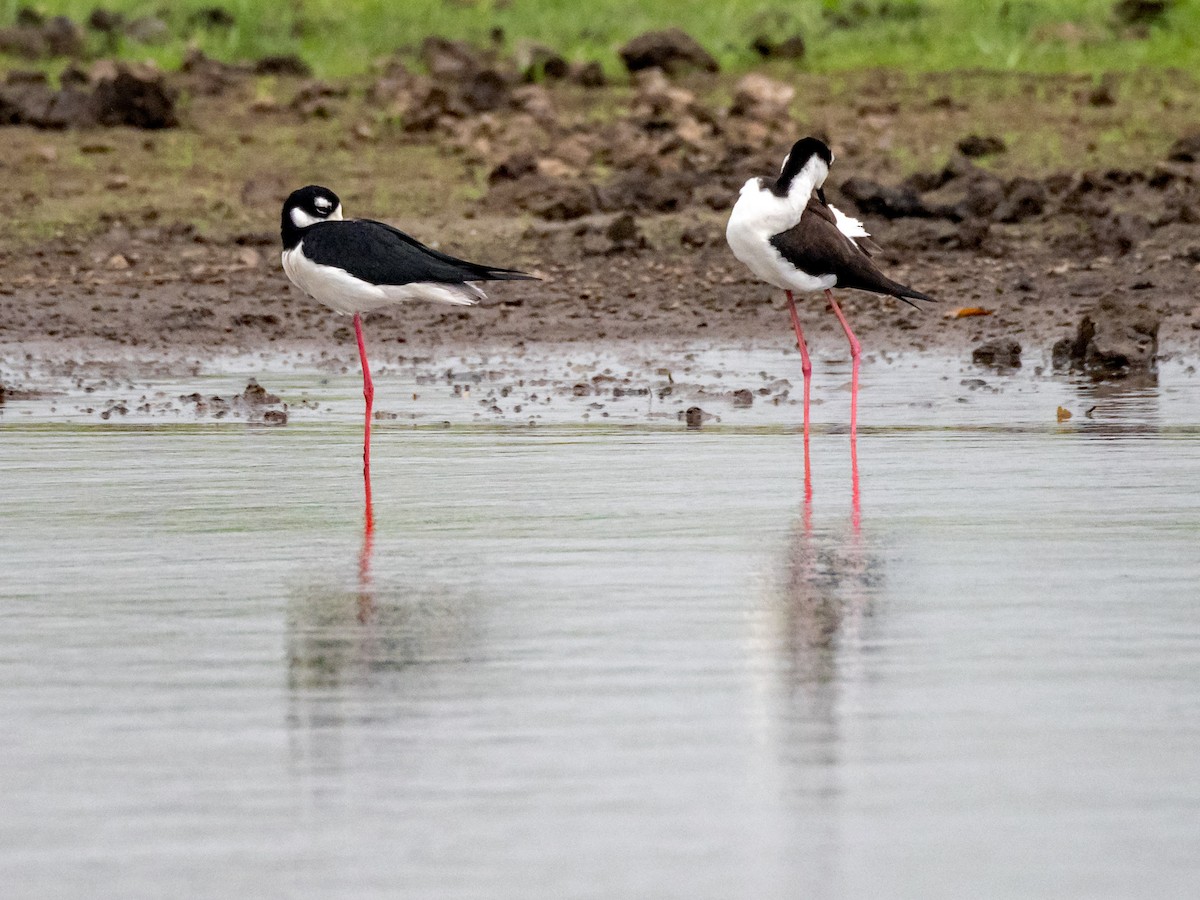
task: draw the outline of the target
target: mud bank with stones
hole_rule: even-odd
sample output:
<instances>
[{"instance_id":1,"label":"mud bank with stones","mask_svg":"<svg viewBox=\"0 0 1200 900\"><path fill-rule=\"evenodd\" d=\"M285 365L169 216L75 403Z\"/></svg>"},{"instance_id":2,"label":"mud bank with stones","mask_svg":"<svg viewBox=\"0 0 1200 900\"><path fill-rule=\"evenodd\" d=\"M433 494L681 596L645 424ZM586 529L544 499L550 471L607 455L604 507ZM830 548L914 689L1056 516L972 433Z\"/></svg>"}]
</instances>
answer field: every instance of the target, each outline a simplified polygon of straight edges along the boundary
<instances>
[{"instance_id":1,"label":"mud bank with stones","mask_svg":"<svg viewBox=\"0 0 1200 900\"><path fill-rule=\"evenodd\" d=\"M1147 370L1162 353L1196 353L1200 331L1200 136L1182 127L1160 154L1136 166L1010 171L1011 141L967 125L1008 113L1021 94L994 109L953 80L920 86L887 73L869 74L870 100L838 102L837 76L790 81L775 71L730 78L714 72L702 52L676 36L627 49L628 77L613 83L598 66L572 65L544 47L513 57L435 38L421 45L419 67L398 59L379 64L370 78L335 84L311 80L301 62L229 65L193 53L178 73L160 73L101 61L73 69L61 87L19 72L8 74L0 99L27 111L9 119L0 165L18 189L0 202L10 218L28 204L71 202L56 192L67 158L116 160L94 190L125 197L162 162L159 143L131 143L132 127L168 129L241 140L269 151L272 132L337 134L338 164L313 172L327 145L298 146L269 172L215 170L223 183L212 188L236 228L166 216L152 207L111 215L37 243L5 244L0 292L0 345L46 340L157 351L241 352L324 341L334 354L353 354L346 321L296 295L279 270L275 229L278 204L295 183L367 178L354 163L355 147L399 159L429 147L448 160L446 177L480 184L478 195L440 208L403 209L410 230L452 252L534 270L542 282L494 287L490 301L472 310L416 306L367 316L372 343L396 352L625 340L790 344L782 297L749 277L723 244L724 217L747 177L772 173L795 137L809 132L827 139L838 156L827 190L831 201L863 219L885 248L881 262L891 274L941 300L924 313L880 298L848 293L844 304L866 346L888 351L942 349L965 359L984 347L984 357L1053 359L1103 377ZM1045 104L1080 127L1103 127L1109 106L1119 115L1123 84L1086 87L1074 79L1049 77L1036 84ZM895 159L906 135L933 134L945 144L942 164L903 172ZM818 353L841 340L835 324L814 298L803 313ZM112 128L102 111L110 106L155 116ZM138 150L144 171L119 170L125 145ZM389 219L389 210L351 206L350 212ZM66 108L81 110L78 122L54 117ZM104 91L118 93L122 103L97 103Z\"/></svg>"}]
</instances>

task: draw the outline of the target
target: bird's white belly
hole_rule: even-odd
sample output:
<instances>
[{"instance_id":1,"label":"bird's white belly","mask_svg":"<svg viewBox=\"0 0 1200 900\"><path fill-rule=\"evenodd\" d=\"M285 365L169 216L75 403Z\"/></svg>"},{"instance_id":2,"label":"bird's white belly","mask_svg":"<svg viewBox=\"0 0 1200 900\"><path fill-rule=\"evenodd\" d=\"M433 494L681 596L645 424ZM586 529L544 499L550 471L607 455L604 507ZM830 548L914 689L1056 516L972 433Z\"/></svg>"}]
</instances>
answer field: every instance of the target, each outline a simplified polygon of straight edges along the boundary
<instances>
[{"instance_id":1,"label":"bird's white belly","mask_svg":"<svg viewBox=\"0 0 1200 900\"><path fill-rule=\"evenodd\" d=\"M471 284L446 284L427 282L418 282L402 285L376 285L362 280L339 268L315 263L303 255L303 241L295 247L282 253L282 265L289 279L302 291L319 302L343 314L363 312L393 304L419 300L458 305L472 305L484 296L483 292Z\"/></svg>"},{"instance_id":2,"label":"bird's white belly","mask_svg":"<svg viewBox=\"0 0 1200 900\"><path fill-rule=\"evenodd\" d=\"M784 290L807 292L818 292L834 287L837 277L830 274L811 274L803 272L784 259L770 242L770 235L738 223L731 217L727 230L727 241L734 255L760 279Z\"/></svg>"},{"instance_id":3,"label":"bird's white belly","mask_svg":"<svg viewBox=\"0 0 1200 900\"><path fill-rule=\"evenodd\" d=\"M759 278L784 290L807 292L817 292L832 288L836 282L836 276L831 274L803 272L787 261L770 242L770 238L792 225L776 216L765 214L763 197L744 190L731 214L727 226L726 237L733 254Z\"/></svg>"}]
</instances>

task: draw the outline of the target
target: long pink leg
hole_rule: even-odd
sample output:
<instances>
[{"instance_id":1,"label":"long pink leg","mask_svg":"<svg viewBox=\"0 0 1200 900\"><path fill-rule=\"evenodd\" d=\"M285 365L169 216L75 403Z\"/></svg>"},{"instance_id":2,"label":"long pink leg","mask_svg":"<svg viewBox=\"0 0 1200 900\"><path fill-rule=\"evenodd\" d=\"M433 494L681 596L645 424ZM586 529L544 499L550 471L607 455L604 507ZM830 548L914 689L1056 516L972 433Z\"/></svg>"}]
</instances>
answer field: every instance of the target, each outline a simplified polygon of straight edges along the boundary
<instances>
[{"instance_id":1,"label":"long pink leg","mask_svg":"<svg viewBox=\"0 0 1200 900\"><path fill-rule=\"evenodd\" d=\"M850 344L852 359L857 360L861 354L861 348L859 342L850 327L843 313L835 299L831 291L827 289L825 293L827 300L842 326Z\"/></svg>"},{"instance_id":2,"label":"long pink leg","mask_svg":"<svg viewBox=\"0 0 1200 900\"><path fill-rule=\"evenodd\" d=\"M850 431L852 438L856 435L857 402L858 382L858 370L861 353L861 347L847 320L835 299L831 291L827 289L825 293L827 299L844 330L850 345L853 366Z\"/></svg>"},{"instance_id":3,"label":"long pink leg","mask_svg":"<svg viewBox=\"0 0 1200 900\"><path fill-rule=\"evenodd\" d=\"M368 534L373 530L374 521L371 494L370 463L370 441L372 410L374 391L373 384L370 374L360 314L355 312L353 320L363 375L363 392L365 400L363 467L365 506L365 527Z\"/></svg>"},{"instance_id":4,"label":"long pink leg","mask_svg":"<svg viewBox=\"0 0 1200 900\"><path fill-rule=\"evenodd\" d=\"M809 435L810 409L810 389L812 366L800 322L792 291L786 292L791 320L797 339L797 345L801 355L804 391L803 400L803 410L804 432L806 443Z\"/></svg>"},{"instance_id":5,"label":"long pink leg","mask_svg":"<svg viewBox=\"0 0 1200 900\"><path fill-rule=\"evenodd\" d=\"M812 486L810 456L810 397L812 365L807 349L793 295L791 291L786 292L791 321L797 338L797 345L801 354L803 382L803 433L805 492L805 512L811 517Z\"/></svg>"}]
</instances>

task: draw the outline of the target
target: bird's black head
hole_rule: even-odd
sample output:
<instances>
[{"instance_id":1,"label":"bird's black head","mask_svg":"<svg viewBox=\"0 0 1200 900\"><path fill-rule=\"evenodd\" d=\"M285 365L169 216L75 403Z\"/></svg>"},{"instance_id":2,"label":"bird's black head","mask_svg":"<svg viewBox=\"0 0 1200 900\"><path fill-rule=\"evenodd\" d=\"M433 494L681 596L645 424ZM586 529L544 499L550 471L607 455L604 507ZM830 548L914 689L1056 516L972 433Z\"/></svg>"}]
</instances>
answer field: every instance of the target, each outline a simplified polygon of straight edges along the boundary
<instances>
[{"instance_id":1,"label":"bird's black head","mask_svg":"<svg viewBox=\"0 0 1200 900\"><path fill-rule=\"evenodd\" d=\"M299 242L303 230L319 222L331 220L339 220L343 218L341 203L337 195L327 188L310 184L291 193L283 205L281 220L281 233L285 249L289 249Z\"/></svg>"},{"instance_id":2,"label":"bird's black head","mask_svg":"<svg viewBox=\"0 0 1200 900\"><path fill-rule=\"evenodd\" d=\"M833 161L833 155L829 147L822 141L813 137L806 137L796 142L785 159L779 176L772 191L779 196L786 196L793 180L814 158L824 164L824 172L815 185L819 188Z\"/></svg>"}]
</instances>

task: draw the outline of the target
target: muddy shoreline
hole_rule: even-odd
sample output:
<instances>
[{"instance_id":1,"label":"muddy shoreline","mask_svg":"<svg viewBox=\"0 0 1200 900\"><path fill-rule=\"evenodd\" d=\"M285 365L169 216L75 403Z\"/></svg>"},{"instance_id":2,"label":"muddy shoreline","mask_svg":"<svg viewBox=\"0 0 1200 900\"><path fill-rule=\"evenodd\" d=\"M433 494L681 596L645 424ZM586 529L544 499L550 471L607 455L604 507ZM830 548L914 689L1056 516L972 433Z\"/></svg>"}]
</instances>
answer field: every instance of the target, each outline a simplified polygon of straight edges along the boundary
<instances>
[{"instance_id":1,"label":"muddy shoreline","mask_svg":"<svg viewBox=\"0 0 1200 900\"><path fill-rule=\"evenodd\" d=\"M452 46L429 66L458 64L436 81L395 64L368 78L334 86L289 76L270 81L272 96L247 72L202 58L163 79L165 95L185 98L173 137L126 127L57 130L6 126L0 167L19 189L0 199L0 211L11 224L37 214L48 236L13 231L0 238L0 336L10 372L20 366L11 349L25 342L59 341L86 359L89 346L127 348L132 358L179 349L198 356L283 350L303 343L324 344L335 357L353 356L349 321L298 295L280 271L276 225L280 200L296 184L317 180L340 191L349 213L385 218L450 253L537 272L540 282L493 285L488 302L468 310L415 306L370 314L365 321L372 346L413 354L520 349L525 346L630 341L791 346L783 296L753 279L731 255L723 240L724 218L745 178L771 172L795 135L812 132L827 137L838 156L826 190L832 203L862 218L882 246L885 271L942 301L921 312L889 299L845 291L839 298L868 351L938 351L966 359L984 343L1015 340L1030 357L1046 356L1097 312L1155 330L1157 354L1197 355L1200 343L1200 146L1183 125L1197 103L1180 92L1179 76L1108 81L1101 96L1070 77L951 75L923 83L886 73L796 78L796 85L771 75L669 77L652 68L621 84L527 83L504 61ZM1127 165L1087 168L1031 167L1021 136L978 134L978 122L1024 116L1032 95L1054 127L1098 148L1105 133L1154 91L1175 99L1159 130L1124 151ZM802 305L804 325L818 353L841 344L841 332L819 297ZM418 161L427 171L389 171L387 184L414 185L408 203L380 198L375 170ZM875 92L851 110L838 103L855 78ZM906 153L929 163L902 164Z\"/></svg>"},{"instance_id":2,"label":"muddy shoreline","mask_svg":"<svg viewBox=\"0 0 1200 900\"><path fill-rule=\"evenodd\" d=\"M651 237L643 248L591 255L578 231L608 228L605 219L553 227L533 223L515 237L517 261L543 277L543 282L494 285L485 304L466 310L414 305L365 317L372 344L401 344L415 351L518 348L526 344L660 339L675 342L789 342L784 297L748 276L722 243L720 216L705 216L706 242L697 248L669 247L670 232L696 228L696 216L664 215L640 224ZM352 343L348 320L304 298L285 281L274 246L209 243L161 234L156 228L133 233L116 228L102 238L53 241L30 255L9 254L0 312L0 343L56 339L85 347L92 340L152 351L180 347L202 353L268 350L301 341L326 341L332 351ZM984 342L1011 337L1036 354L1074 332L1080 317L1104 297L1158 319L1161 352L1197 353L1200 336L1200 227L1175 226L1159 229L1124 257L1066 258L1050 249L1041 229L1014 226L992 229L992 252L930 250L926 243L937 226L903 220L869 224L888 245L883 259L893 276L935 295L941 303L918 311L892 300L846 291L841 300L866 347L892 351L940 349L959 355ZM817 347L841 340L840 330L820 298L806 298L801 307L806 328ZM474 229L514 233L512 220L473 220ZM987 309L988 315L950 318L961 307Z\"/></svg>"}]
</instances>

